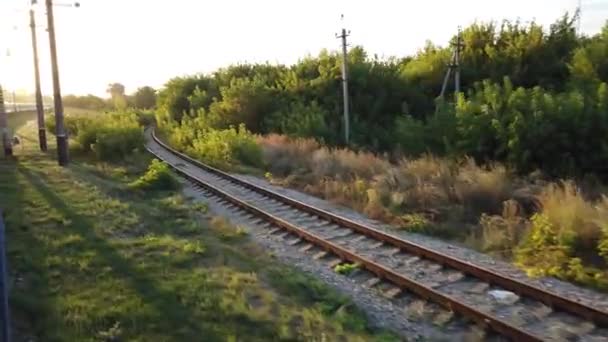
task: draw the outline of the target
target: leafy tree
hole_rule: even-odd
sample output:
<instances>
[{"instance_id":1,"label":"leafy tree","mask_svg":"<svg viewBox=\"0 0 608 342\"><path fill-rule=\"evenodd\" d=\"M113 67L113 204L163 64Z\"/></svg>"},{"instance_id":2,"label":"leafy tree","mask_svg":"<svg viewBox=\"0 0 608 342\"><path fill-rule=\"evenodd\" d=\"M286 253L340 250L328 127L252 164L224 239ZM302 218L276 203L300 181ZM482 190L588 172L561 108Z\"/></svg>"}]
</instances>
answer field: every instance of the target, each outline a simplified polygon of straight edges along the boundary
<instances>
[{"instance_id":1,"label":"leafy tree","mask_svg":"<svg viewBox=\"0 0 608 342\"><path fill-rule=\"evenodd\" d=\"M153 87L145 86L137 89L137 91L133 94L132 98L133 104L136 108L143 109L149 109L154 107L156 103L156 91Z\"/></svg>"},{"instance_id":2,"label":"leafy tree","mask_svg":"<svg viewBox=\"0 0 608 342\"><path fill-rule=\"evenodd\" d=\"M120 83L112 83L107 86L106 92L110 94L113 103L116 109L125 109L128 105L127 99L125 93L125 86Z\"/></svg>"}]
</instances>

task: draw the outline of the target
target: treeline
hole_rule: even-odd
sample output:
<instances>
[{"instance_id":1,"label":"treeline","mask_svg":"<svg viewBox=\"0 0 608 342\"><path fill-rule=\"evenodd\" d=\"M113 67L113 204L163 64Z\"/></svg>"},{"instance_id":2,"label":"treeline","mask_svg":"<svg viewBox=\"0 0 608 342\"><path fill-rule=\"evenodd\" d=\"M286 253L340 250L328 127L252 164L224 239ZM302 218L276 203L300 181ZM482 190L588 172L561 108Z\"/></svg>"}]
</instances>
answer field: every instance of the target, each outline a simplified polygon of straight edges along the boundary
<instances>
[{"instance_id":1,"label":"treeline","mask_svg":"<svg viewBox=\"0 0 608 342\"><path fill-rule=\"evenodd\" d=\"M111 98L106 99L90 94L84 96L68 95L63 97L63 103L65 107L85 109L96 111L111 110L123 110L127 108L144 109L151 109L155 107L156 101L156 91L153 87L146 86L138 88L133 94L129 95L125 94L125 87L119 83L113 83L108 85L107 92Z\"/></svg>"},{"instance_id":2,"label":"treeline","mask_svg":"<svg viewBox=\"0 0 608 342\"><path fill-rule=\"evenodd\" d=\"M464 46L461 59L462 93L442 100L437 98L453 50L429 43L414 56L384 59L368 55L362 47L353 47L348 55L352 118L352 147L383 152L400 152L411 156L429 152L441 155L471 155L479 161L499 160L522 172L538 169L557 175L576 175L589 172L600 174L608 160L608 144L604 141L608 133L608 89L608 25L594 37L578 36L574 24L577 18L565 15L548 28L533 23L525 24L514 22L473 24L462 31ZM314 137L330 145L341 145L342 139L341 57L335 52L322 51L317 57L307 56L294 65L246 64L234 65L209 74L174 78L158 93L158 124L178 130L185 115L211 128L226 128L243 123L253 133L280 133L292 136Z\"/></svg>"}]
</instances>

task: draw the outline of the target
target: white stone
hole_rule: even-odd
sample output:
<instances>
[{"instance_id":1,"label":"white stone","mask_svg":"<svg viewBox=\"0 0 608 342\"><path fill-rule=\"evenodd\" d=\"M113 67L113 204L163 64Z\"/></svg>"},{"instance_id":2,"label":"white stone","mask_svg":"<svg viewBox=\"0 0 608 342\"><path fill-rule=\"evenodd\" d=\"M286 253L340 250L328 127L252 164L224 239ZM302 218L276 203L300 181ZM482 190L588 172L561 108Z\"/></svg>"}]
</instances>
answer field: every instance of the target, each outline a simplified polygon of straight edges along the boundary
<instances>
[{"instance_id":1,"label":"white stone","mask_svg":"<svg viewBox=\"0 0 608 342\"><path fill-rule=\"evenodd\" d=\"M518 301L519 300L519 296L512 292L504 290L492 290L488 292L488 293L491 297L499 303L509 305L514 303Z\"/></svg>"}]
</instances>

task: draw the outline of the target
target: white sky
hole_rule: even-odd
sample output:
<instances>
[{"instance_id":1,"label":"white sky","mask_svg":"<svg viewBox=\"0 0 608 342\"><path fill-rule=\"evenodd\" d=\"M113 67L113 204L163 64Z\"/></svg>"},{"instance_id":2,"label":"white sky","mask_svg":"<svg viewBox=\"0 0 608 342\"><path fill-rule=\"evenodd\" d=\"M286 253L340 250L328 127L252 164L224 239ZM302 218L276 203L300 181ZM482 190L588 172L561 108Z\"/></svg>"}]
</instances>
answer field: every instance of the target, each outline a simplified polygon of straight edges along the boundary
<instances>
[{"instance_id":1,"label":"white sky","mask_svg":"<svg viewBox=\"0 0 608 342\"><path fill-rule=\"evenodd\" d=\"M458 25L465 26L476 20L484 21L508 19L535 20L547 26L567 11L573 13L579 0L377 0L373 1L343 0L256 0L81 0L81 8L56 7L55 15L62 93L105 95L106 85L111 82L122 82L129 92L144 84L159 87L173 76L213 71L219 67L239 62L293 63L307 54L315 55L323 48L334 50L340 45L334 34L341 27L340 14L344 12L346 27L352 31L349 43L363 46L369 53L384 56L412 54L428 39L442 45L454 34ZM0 81L5 87L33 90L33 67L27 9L29 0L0 0ZM589 34L598 32L608 17L608 0L583 0L582 30ZM36 5L43 92L52 93L44 6ZM70 3L69 0L55 0L56 3ZM6 57L6 48L11 50L11 57Z\"/></svg>"}]
</instances>

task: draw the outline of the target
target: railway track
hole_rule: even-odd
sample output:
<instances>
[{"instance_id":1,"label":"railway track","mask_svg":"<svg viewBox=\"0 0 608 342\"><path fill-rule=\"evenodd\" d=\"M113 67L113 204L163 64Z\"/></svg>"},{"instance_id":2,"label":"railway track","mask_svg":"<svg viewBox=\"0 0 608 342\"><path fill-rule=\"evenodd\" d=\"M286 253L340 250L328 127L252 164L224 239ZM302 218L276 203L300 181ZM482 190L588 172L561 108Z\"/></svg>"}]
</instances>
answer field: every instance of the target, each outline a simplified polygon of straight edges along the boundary
<instances>
[{"instance_id":1,"label":"railway track","mask_svg":"<svg viewBox=\"0 0 608 342\"><path fill-rule=\"evenodd\" d=\"M302 246L299 250L303 252L314 248L322 250L313 257L318 258L331 254L338 258L332 265L339 263L354 263L375 275L374 284L381 280L390 282L394 287L386 291L388 297L396 297L405 292L411 293L440 305L490 330L514 341L566 340L571 341L608 341L608 313L599 309L559 295L521 281L453 257L304 203L250 183L194 160L172 149L157 138L151 129L145 132L150 137L147 147L150 152L167 163L180 174L198 186L207 194L215 197L232 209L247 212L248 218L254 223L264 223L271 233L283 232L286 244ZM493 300L489 295L489 291L506 290L518 295L508 302Z\"/></svg>"}]
</instances>

